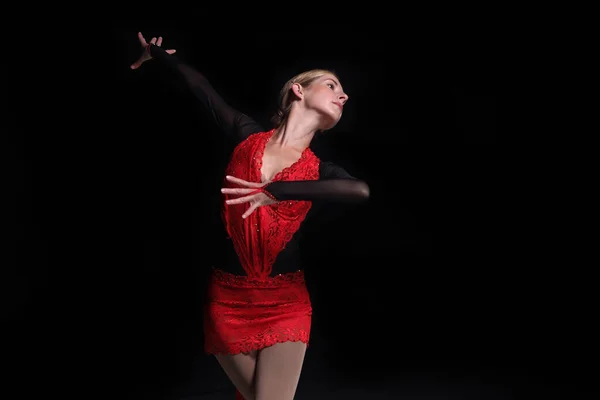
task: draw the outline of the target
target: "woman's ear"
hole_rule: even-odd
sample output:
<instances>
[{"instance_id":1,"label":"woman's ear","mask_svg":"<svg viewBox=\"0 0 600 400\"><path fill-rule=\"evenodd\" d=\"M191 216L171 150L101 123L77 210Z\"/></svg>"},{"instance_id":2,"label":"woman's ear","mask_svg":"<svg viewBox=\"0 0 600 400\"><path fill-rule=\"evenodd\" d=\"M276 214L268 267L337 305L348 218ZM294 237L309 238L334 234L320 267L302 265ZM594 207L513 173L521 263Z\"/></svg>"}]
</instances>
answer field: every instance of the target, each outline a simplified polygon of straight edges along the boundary
<instances>
[{"instance_id":1,"label":"woman's ear","mask_svg":"<svg viewBox=\"0 0 600 400\"><path fill-rule=\"evenodd\" d=\"M297 97L300 99L304 98L303 97L303 90L302 86L298 83L294 83L292 86L292 90L296 97Z\"/></svg>"}]
</instances>

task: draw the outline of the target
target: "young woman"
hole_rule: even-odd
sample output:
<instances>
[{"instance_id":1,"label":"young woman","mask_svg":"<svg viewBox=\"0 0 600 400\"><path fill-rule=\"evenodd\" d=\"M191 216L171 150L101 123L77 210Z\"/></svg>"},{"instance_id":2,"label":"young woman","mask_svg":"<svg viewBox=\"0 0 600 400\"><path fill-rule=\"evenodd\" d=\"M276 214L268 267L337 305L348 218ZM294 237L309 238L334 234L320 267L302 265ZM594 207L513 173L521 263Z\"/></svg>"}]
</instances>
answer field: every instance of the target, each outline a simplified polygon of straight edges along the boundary
<instances>
[{"instance_id":1,"label":"young woman","mask_svg":"<svg viewBox=\"0 0 600 400\"><path fill-rule=\"evenodd\" d=\"M297 236L304 222L323 202L360 202L369 199L369 188L366 183L353 177L342 168L330 162L322 162L309 148L315 133L331 129L338 123L348 98L337 76L332 72L320 69L303 72L289 80L281 89L279 108L273 120L274 126L267 130L248 116L230 107L215 91L203 75L174 56L175 50L161 49L162 38L154 38L149 42L139 33L142 55L130 68L137 69L147 60L155 59L178 73L198 99L210 112L223 132L237 141L226 170L222 191L223 201L221 214L228 237L227 246L229 251L218 268L213 268L208 290L204 324L206 352L214 355L236 388L236 396L247 400L294 399L310 335L312 309L298 252Z\"/></svg>"}]
</instances>

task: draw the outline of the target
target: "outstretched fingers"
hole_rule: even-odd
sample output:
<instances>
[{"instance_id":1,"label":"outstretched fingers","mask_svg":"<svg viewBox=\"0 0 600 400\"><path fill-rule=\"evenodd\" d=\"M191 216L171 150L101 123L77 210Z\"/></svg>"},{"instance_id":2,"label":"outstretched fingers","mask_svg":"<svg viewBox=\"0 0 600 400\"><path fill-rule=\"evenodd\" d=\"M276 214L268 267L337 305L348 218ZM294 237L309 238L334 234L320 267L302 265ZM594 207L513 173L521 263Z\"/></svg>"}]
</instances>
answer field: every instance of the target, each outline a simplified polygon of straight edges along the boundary
<instances>
[{"instance_id":1,"label":"outstretched fingers","mask_svg":"<svg viewBox=\"0 0 600 400\"><path fill-rule=\"evenodd\" d=\"M231 205L244 203L249 202L251 203L247 210L246 210L242 216L243 219L247 218L255 209L261 205L259 201L253 201L257 199L259 193L254 193L249 195L235 199L226 200L226 204ZM240 190L245 190L244 188Z\"/></svg>"},{"instance_id":2,"label":"outstretched fingers","mask_svg":"<svg viewBox=\"0 0 600 400\"><path fill-rule=\"evenodd\" d=\"M251 201L256 198L258 194L251 194L246 196L234 199L230 199L226 201L226 204L230 204L228 205L235 204L240 204Z\"/></svg>"},{"instance_id":3,"label":"outstretched fingers","mask_svg":"<svg viewBox=\"0 0 600 400\"><path fill-rule=\"evenodd\" d=\"M265 184L259 183L250 182L231 176L226 176L226 179L231 182L244 186L254 188L258 188L263 186Z\"/></svg>"},{"instance_id":4,"label":"outstretched fingers","mask_svg":"<svg viewBox=\"0 0 600 400\"><path fill-rule=\"evenodd\" d=\"M248 216L252 214L252 213L259 205L259 204L255 202L256 203L252 203L250 206L242 216L243 219L247 218Z\"/></svg>"},{"instance_id":5,"label":"outstretched fingers","mask_svg":"<svg viewBox=\"0 0 600 400\"><path fill-rule=\"evenodd\" d=\"M251 193L255 191L255 189L251 188L223 188L222 187L221 192L225 194L229 194L242 195Z\"/></svg>"}]
</instances>

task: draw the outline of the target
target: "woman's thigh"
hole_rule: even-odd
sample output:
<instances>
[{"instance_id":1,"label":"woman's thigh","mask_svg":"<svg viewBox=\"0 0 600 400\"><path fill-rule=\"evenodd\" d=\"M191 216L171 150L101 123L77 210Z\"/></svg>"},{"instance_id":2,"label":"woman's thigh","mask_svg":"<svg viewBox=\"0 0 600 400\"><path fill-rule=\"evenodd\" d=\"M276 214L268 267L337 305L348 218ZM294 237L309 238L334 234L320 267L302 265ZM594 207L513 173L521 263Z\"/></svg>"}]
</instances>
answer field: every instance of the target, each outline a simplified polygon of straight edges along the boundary
<instances>
[{"instance_id":1,"label":"woman's thigh","mask_svg":"<svg viewBox=\"0 0 600 400\"><path fill-rule=\"evenodd\" d=\"M242 353L233 355L224 355L220 354L215 356L217 360L231 381L239 392L243 395L246 400L255 400L254 392L255 393L254 385L255 381L255 372L257 364L257 351L252 352L247 354Z\"/></svg>"},{"instance_id":2,"label":"woman's thigh","mask_svg":"<svg viewBox=\"0 0 600 400\"><path fill-rule=\"evenodd\" d=\"M256 400L293 400L299 380L307 347L305 343L301 342L286 342L276 344L259 351L255 375L254 387Z\"/></svg>"}]
</instances>

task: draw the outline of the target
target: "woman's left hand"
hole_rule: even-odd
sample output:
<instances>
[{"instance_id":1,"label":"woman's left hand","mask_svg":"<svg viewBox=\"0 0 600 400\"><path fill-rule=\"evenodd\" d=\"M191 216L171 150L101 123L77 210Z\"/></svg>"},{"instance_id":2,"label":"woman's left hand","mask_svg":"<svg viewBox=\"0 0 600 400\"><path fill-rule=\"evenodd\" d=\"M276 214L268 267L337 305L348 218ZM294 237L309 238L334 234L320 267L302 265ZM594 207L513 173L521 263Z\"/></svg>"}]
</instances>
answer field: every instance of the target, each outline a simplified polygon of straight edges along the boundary
<instances>
[{"instance_id":1,"label":"woman's left hand","mask_svg":"<svg viewBox=\"0 0 600 400\"><path fill-rule=\"evenodd\" d=\"M231 176L226 176L226 179L231 182L245 187L242 188L222 188L221 192L225 194L242 195L246 196L228 200L227 199L226 204L231 205L249 202L250 206L246 212L242 216L245 220L257 207L274 204L278 202L260 190L269 183L256 183L250 182Z\"/></svg>"}]
</instances>

